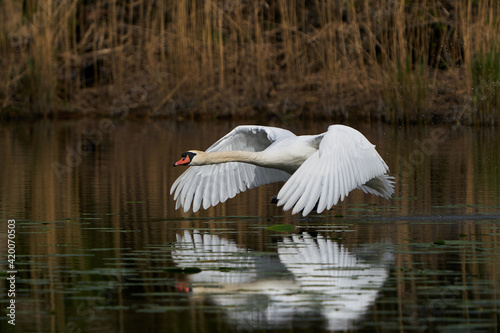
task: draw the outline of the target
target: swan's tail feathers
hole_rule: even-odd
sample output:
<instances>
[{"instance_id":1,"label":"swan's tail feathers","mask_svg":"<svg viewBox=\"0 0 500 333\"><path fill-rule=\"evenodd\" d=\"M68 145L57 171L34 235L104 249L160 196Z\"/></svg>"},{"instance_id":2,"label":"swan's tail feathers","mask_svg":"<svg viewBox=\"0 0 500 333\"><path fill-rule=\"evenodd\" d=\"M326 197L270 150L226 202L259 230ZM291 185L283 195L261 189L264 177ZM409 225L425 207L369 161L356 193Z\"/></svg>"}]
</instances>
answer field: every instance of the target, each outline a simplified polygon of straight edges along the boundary
<instances>
[{"instance_id":1,"label":"swan's tail feathers","mask_svg":"<svg viewBox=\"0 0 500 333\"><path fill-rule=\"evenodd\" d=\"M387 199L391 198L394 193L394 186L395 182L394 180L395 178L386 174L384 175L373 178L364 184L357 187L363 191L363 192L376 195L383 197Z\"/></svg>"}]
</instances>

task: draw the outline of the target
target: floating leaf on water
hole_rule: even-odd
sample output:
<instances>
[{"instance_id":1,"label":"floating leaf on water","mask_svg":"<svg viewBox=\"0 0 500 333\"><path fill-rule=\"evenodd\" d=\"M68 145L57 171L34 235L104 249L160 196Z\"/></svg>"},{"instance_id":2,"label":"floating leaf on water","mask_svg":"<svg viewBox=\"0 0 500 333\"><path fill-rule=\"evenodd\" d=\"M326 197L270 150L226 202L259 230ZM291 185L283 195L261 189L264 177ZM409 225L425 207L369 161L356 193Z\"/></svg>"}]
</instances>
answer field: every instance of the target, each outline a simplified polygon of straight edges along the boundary
<instances>
[{"instance_id":1,"label":"floating leaf on water","mask_svg":"<svg viewBox=\"0 0 500 333\"><path fill-rule=\"evenodd\" d=\"M251 268L247 267L233 267L223 266L218 268L218 271L223 272L240 271L248 270Z\"/></svg>"},{"instance_id":2,"label":"floating leaf on water","mask_svg":"<svg viewBox=\"0 0 500 333\"><path fill-rule=\"evenodd\" d=\"M292 232L295 230L295 226L291 225L281 224L276 224L278 225L273 225L266 228L268 230L282 232Z\"/></svg>"},{"instance_id":3,"label":"floating leaf on water","mask_svg":"<svg viewBox=\"0 0 500 333\"><path fill-rule=\"evenodd\" d=\"M371 209L363 208L349 208L346 210L356 212L362 212L371 211Z\"/></svg>"},{"instance_id":4,"label":"floating leaf on water","mask_svg":"<svg viewBox=\"0 0 500 333\"><path fill-rule=\"evenodd\" d=\"M121 306L117 305L115 306L111 306L107 305L109 306L96 306L95 309L98 310L127 310L130 308L127 306Z\"/></svg>"},{"instance_id":5,"label":"floating leaf on water","mask_svg":"<svg viewBox=\"0 0 500 333\"><path fill-rule=\"evenodd\" d=\"M239 252L238 255L242 257L258 257L269 256L273 256L277 254L274 252L255 251L253 252L248 252L242 253L244 252Z\"/></svg>"},{"instance_id":6,"label":"floating leaf on water","mask_svg":"<svg viewBox=\"0 0 500 333\"><path fill-rule=\"evenodd\" d=\"M107 227L88 227L84 228L81 228L81 230L115 230L115 228Z\"/></svg>"},{"instance_id":7,"label":"floating leaf on water","mask_svg":"<svg viewBox=\"0 0 500 333\"><path fill-rule=\"evenodd\" d=\"M450 204L448 205L434 205L431 207L436 208L454 208L471 207L480 207L480 205L474 204Z\"/></svg>"},{"instance_id":8,"label":"floating leaf on water","mask_svg":"<svg viewBox=\"0 0 500 333\"><path fill-rule=\"evenodd\" d=\"M228 272L232 270L232 268L228 267L220 267L217 269L221 272Z\"/></svg>"},{"instance_id":9,"label":"floating leaf on water","mask_svg":"<svg viewBox=\"0 0 500 333\"><path fill-rule=\"evenodd\" d=\"M184 269L184 273L187 274L196 274L202 272L202 269L201 269L197 267L187 267L185 268Z\"/></svg>"},{"instance_id":10,"label":"floating leaf on water","mask_svg":"<svg viewBox=\"0 0 500 333\"><path fill-rule=\"evenodd\" d=\"M170 273L177 273L192 274L196 274L202 272L202 269L198 267L168 267L163 270Z\"/></svg>"},{"instance_id":11,"label":"floating leaf on water","mask_svg":"<svg viewBox=\"0 0 500 333\"><path fill-rule=\"evenodd\" d=\"M95 248L91 249L87 249L87 251L125 251L132 250L132 248Z\"/></svg>"}]
</instances>

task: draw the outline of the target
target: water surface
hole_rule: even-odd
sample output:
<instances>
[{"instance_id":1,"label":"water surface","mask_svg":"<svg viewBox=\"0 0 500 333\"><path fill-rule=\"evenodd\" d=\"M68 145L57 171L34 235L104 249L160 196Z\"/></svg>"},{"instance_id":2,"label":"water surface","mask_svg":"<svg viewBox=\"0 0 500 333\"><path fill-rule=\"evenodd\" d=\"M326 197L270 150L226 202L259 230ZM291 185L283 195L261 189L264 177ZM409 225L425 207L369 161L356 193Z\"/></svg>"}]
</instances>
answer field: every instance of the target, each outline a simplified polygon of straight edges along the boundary
<instances>
[{"instance_id":1,"label":"water surface","mask_svg":"<svg viewBox=\"0 0 500 333\"><path fill-rule=\"evenodd\" d=\"M355 125L375 144L397 180L395 197L389 201L354 190L345 201L324 214L292 215L269 203L282 184L272 184L248 191L215 207L195 214L177 211L168 189L183 169L171 167L186 149L204 149L238 124L232 123L124 122L106 119L9 124L0 126L2 169L0 176L0 234L1 254L0 274L7 275L7 219L16 219L16 327L9 325L3 311L0 318L1 331L36 332L122 332L151 331L185 332L322 331L381 331L496 332L500 316L500 155L496 144L500 139L499 131L489 128L476 129L457 126L407 128L376 124ZM329 124L300 124L286 126L299 135L324 132ZM6 279L0 279L0 294L7 295ZM3 295L0 303L4 309L8 300Z\"/></svg>"}]
</instances>

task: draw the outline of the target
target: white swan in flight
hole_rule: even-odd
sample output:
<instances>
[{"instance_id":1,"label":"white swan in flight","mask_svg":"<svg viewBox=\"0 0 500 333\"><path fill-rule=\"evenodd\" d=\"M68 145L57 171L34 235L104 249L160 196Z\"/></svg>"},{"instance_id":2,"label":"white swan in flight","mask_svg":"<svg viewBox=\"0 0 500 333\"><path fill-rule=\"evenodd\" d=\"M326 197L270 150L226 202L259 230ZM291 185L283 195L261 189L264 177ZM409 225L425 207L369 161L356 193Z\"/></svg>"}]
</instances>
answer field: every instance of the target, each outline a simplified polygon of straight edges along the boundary
<instances>
[{"instance_id":1,"label":"white swan in flight","mask_svg":"<svg viewBox=\"0 0 500 333\"><path fill-rule=\"evenodd\" d=\"M341 201L355 188L389 199L394 192L394 178L387 175L388 167L372 145L363 134L353 128L342 125L329 126L328 131L322 134L297 136L288 130L274 127L249 125L237 127L216 142L205 151L187 150L173 166L184 165L190 166L173 184L170 191L176 201L176 209L183 207L186 213L193 205L193 211L197 212L202 204L204 209L218 204L248 189L273 182L286 181L277 196L279 206L284 206L285 211L293 207L292 214L302 211L303 216L308 215L316 206L316 212L320 213Z\"/></svg>"}]
</instances>

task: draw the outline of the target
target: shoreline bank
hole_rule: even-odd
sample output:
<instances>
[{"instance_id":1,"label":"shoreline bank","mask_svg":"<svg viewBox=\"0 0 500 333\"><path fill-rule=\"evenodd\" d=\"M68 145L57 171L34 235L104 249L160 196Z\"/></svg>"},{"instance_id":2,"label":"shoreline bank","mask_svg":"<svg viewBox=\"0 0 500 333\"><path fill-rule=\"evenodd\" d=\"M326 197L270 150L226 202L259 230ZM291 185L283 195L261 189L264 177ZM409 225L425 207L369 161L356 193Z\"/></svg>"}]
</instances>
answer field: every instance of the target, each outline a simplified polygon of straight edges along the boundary
<instances>
[{"instance_id":1,"label":"shoreline bank","mask_svg":"<svg viewBox=\"0 0 500 333\"><path fill-rule=\"evenodd\" d=\"M498 124L500 120L500 21L500 2L460 0L456 1L434 0L422 2L366 1L224 1L186 0L175 2L147 0L137 2L132 0L87 2L63 0L4 1L0 5L0 96L0 117L4 119L47 117L119 117L205 119L221 118L344 119L355 118L397 123L424 123L457 122L465 124Z\"/></svg>"}]
</instances>

